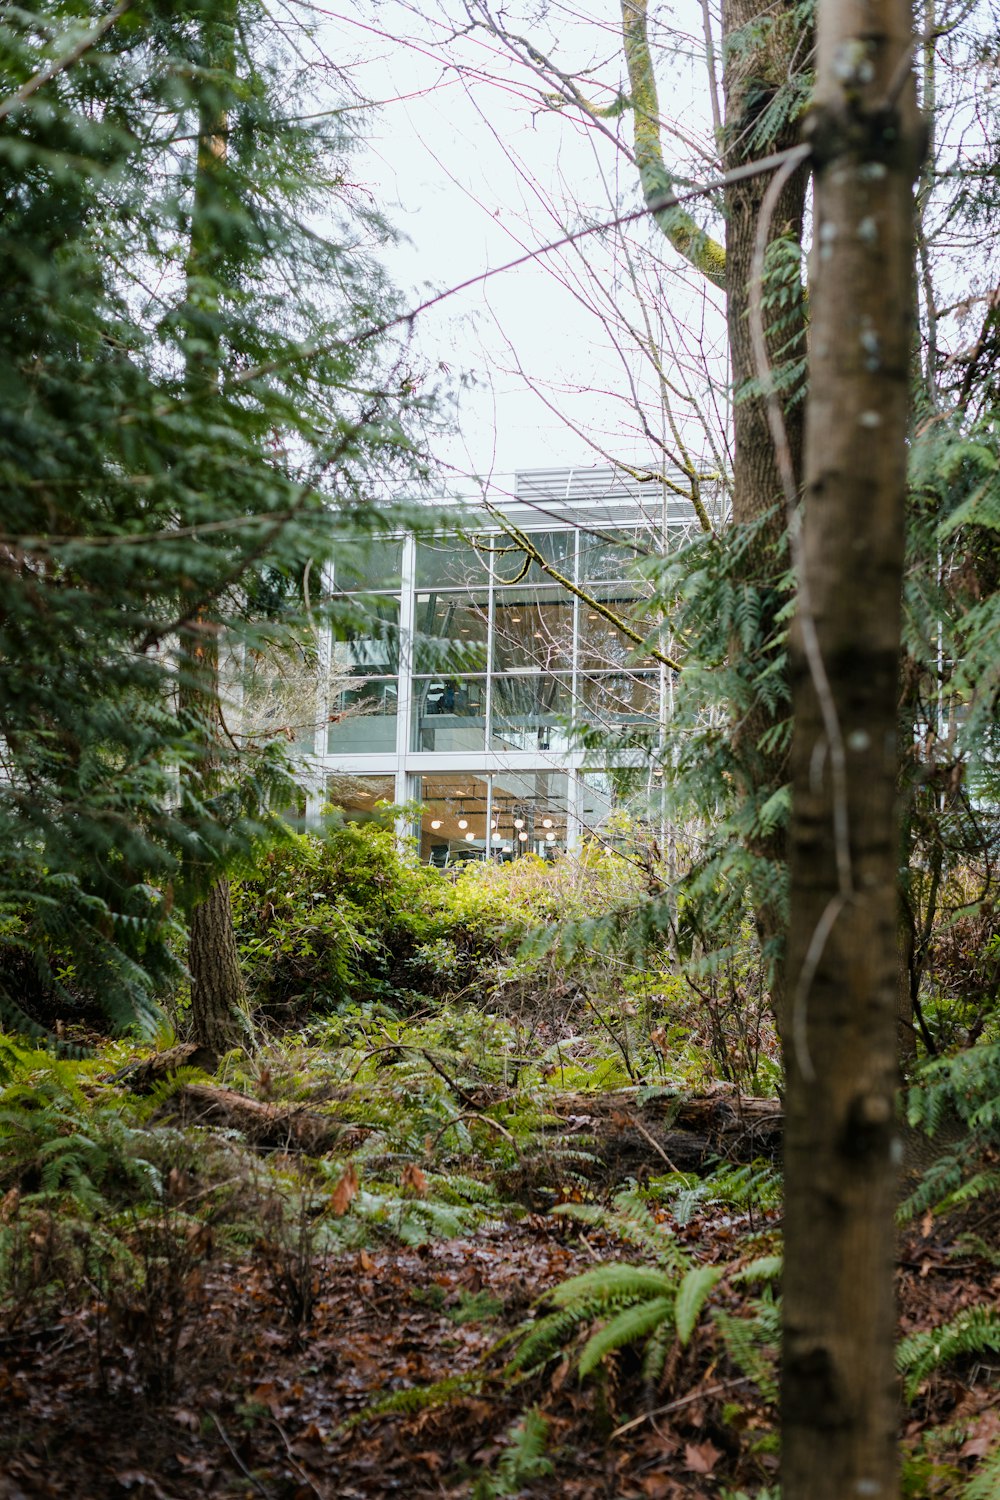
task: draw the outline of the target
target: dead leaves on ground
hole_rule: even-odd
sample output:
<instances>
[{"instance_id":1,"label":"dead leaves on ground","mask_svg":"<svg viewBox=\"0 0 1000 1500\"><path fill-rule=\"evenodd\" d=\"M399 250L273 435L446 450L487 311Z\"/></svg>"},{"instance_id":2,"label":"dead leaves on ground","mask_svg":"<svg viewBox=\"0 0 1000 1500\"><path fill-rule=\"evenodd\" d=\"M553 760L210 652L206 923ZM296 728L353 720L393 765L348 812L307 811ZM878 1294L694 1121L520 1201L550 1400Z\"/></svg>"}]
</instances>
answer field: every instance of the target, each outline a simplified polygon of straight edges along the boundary
<instances>
[{"instance_id":1,"label":"dead leaves on ground","mask_svg":"<svg viewBox=\"0 0 1000 1500\"><path fill-rule=\"evenodd\" d=\"M98 1304L50 1323L27 1323L5 1344L6 1365L0 1367L0 1420L14 1437L0 1500L115 1500L116 1495L168 1500L257 1495L264 1500L367 1500L398 1495L409 1500L468 1500L477 1471L498 1465L523 1407L535 1403L545 1415L556 1475L524 1486L522 1493L590 1500L707 1500L725 1487L754 1491L775 1478L776 1460L765 1444L773 1417L725 1365L711 1328L685 1353L666 1404L644 1414L640 1379L626 1357L613 1359L602 1382L579 1383L567 1361L514 1391L499 1378L506 1354L493 1352L500 1336L518 1325L542 1291L616 1253L597 1231L576 1239L554 1220L531 1215L519 1223L488 1226L475 1235L412 1248L365 1248L315 1266L316 1299L309 1328L296 1330L282 1314L262 1265L212 1262L206 1269L197 1335L188 1348L182 1378L170 1401L157 1407L145 1401L123 1350L101 1363ZM904 1321L919 1327L984 1289L974 1267L960 1276L940 1245L916 1235L901 1274ZM961 1372L950 1372L930 1395L961 1429L947 1460L965 1474L1000 1441L1000 1401L986 1385L963 1385ZM451 1375L474 1377L444 1405L359 1419L376 1397L433 1383ZM330 1213L345 1214L359 1190L358 1175L348 1166L333 1191ZM400 1191L420 1198L428 1187L419 1168L401 1172ZM706 1220L683 1231L703 1236L702 1252L711 1257L716 1226ZM915 1418L904 1440L916 1446L927 1428ZM717 1245L719 1255L731 1255L728 1238Z\"/></svg>"}]
</instances>

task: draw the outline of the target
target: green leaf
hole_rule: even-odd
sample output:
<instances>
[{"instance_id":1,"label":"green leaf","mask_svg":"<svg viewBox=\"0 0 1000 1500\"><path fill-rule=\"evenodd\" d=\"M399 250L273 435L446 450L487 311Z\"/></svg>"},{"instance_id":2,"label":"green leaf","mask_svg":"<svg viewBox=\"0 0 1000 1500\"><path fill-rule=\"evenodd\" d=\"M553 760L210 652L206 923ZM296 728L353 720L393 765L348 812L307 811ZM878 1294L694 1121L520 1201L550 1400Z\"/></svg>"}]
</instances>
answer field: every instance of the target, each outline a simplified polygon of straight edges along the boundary
<instances>
[{"instance_id":1,"label":"green leaf","mask_svg":"<svg viewBox=\"0 0 1000 1500\"><path fill-rule=\"evenodd\" d=\"M621 1311L591 1337L581 1354L578 1368L581 1379L587 1376L607 1354L618 1348L645 1338L660 1326L673 1310L674 1302L672 1296L660 1296L629 1307Z\"/></svg>"},{"instance_id":2,"label":"green leaf","mask_svg":"<svg viewBox=\"0 0 1000 1500\"><path fill-rule=\"evenodd\" d=\"M602 1299L652 1297L673 1294L673 1284L669 1276L661 1272L634 1265L613 1263L601 1266L565 1281L550 1294L550 1300L558 1307L566 1307L575 1302L595 1296Z\"/></svg>"},{"instance_id":3,"label":"green leaf","mask_svg":"<svg viewBox=\"0 0 1000 1500\"><path fill-rule=\"evenodd\" d=\"M716 1266L698 1266L691 1269L683 1279L677 1294L675 1318L678 1340L682 1346L687 1346L702 1309L712 1290L724 1274L724 1269Z\"/></svg>"}]
</instances>

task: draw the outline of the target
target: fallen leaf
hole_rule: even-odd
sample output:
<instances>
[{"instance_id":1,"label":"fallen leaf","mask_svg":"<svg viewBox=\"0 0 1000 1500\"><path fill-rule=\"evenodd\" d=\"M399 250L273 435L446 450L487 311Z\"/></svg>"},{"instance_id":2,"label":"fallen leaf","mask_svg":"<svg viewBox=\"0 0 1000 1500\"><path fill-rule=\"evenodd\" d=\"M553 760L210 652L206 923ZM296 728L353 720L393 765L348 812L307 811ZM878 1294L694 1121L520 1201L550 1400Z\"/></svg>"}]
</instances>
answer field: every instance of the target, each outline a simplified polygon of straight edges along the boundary
<instances>
[{"instance_id":1,"label":"fallen leaf","mask_svg":"<svg viewBox=\"0 0 1000 1500\"><path fill-rule=\"evenodd\" d=\"M349 1163L330 1198L330 1209L334 1216L341 1216L345 1213L358 1191L359 1184L357 1174L353 1163Z\"/></svg>"},{"instance_id":2,"label":"fallen leaf","mask_svg":"<svg viewBox=\"0 0 1000 1500\"><path fill-rule=\"evenodd\" d=\"M977 1421L969 1437L960 1450L960 1457L964 1459L971 1458L982 1458L990 1455L1000 1447L1000 1413L995 1409L988 1409Z\"/></svg>"},{"instance_id":3,"label":"fallen leaf","mask_svg":"<svg viewBox=\"0 0 1000 1500\"><path fill-rule=\"evenodd\" d=\"M723 1453L709 1441L699 1444L686 1444L684 1452L684 1466L687 1471L710 1475Z\"/></svg>"},{"instance_id":4,"label":"fallen leaf","mask_svg":"<svg viewBox=\"0 0 1000 1500\"><path fill-rule=\"evenodd\" d=\"M425 1197L427 1193L427 1183L423 1171L413 1163L409 1163L404 1166L401 1176L400 1187L404 1194L420 1197Z\"/></svg>"}]
</instances>

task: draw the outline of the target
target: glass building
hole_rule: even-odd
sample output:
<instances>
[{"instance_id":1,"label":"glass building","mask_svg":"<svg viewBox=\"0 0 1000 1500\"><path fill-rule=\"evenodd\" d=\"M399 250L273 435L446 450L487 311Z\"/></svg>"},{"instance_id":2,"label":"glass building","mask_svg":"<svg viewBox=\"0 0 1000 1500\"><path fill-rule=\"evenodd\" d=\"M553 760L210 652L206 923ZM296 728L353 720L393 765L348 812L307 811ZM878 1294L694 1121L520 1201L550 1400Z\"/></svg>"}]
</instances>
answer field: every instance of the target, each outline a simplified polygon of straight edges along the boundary
<instances>
[{"instance_id":1,"label":"glass building","mask_svg":"<svg viewBox=\"0 0 1000 1500\"><path fill-rule=\"evenodd\" d=\"M598 828L629 796L653 791L656 767L640 749L609 755L586 747L580 730L609 728L636 745L657 745L670 701L670 672L650 651L668 648L637 561L675 544L691 523L691 503L664 486L638 483L602 469L536 470L516 475L514 495L469 513L461 534L388 538L339 563L330 585L341 604L357 609L358 628L325 643L325 743L314 745L310 773L312 809L329 800L359 819L379 801L413 806L421 857L440 866L469 858L548 854L574 847L588 830Z\"/></svg>"}]
</instances>

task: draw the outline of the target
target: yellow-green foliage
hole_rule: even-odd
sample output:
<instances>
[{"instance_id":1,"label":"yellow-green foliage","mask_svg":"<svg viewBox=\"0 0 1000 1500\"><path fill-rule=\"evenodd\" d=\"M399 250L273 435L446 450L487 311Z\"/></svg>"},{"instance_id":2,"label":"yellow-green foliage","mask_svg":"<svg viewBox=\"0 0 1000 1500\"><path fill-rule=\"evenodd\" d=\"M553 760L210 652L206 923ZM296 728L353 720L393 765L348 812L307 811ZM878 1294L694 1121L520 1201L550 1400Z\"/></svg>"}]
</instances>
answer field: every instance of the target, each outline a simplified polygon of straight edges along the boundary
<instances>
[{"instance_id":1,"label":"yellow-green foliage","mask_svg":"<svg viewBox=\"0 0 1000 1500\"><path fill-rule=\"evenodd\" d=\"M563 919L581 918L625 901L636 877L627 861L591 857L550 863L528 857L508 865L476 864L455 872L431 869L400 848L391 825L374 822L363 825L332 824L321 834L299 834L266 854L255 874L234 884L233 896L240 951L257 1010L287 1024L358 1001L375 1000L409 1007L417 996L445 997L475 988L477 998L504 981L503 964L517 976L543 985L552 974L553 964L544 958L518 959L518 948L528 933Z\"/></svg>"}]
</instances>

